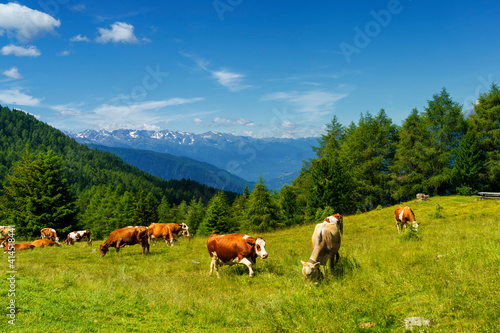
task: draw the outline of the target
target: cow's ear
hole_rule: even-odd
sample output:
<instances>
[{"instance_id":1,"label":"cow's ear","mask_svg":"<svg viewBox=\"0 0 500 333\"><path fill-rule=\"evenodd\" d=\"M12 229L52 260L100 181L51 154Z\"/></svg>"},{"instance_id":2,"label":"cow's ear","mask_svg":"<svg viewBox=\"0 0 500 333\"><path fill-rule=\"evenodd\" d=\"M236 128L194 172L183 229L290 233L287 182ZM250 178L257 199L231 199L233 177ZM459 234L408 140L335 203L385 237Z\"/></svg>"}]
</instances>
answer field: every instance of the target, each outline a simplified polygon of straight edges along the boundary
<instances>
[{"instance_id":1,"label":"cow's ear","mask_svg":"<svg viewBox=\"0 0 500 333\"><path fill-rule=\"evenodd\" d=\"M316 267L320 265L320 262L317 262L312 266Z\"/></svg>"},{"instance_id":2,"label":"cow's ear","mask_svg":"<svg viewBox=\"0 0 500 333\"><path fill-rule=\"evenodd\" d=\"M255 246L256 242L256 239L250 237L246 239L247 244L252 245L250 246Z\"/></svg>"}]
</instances>

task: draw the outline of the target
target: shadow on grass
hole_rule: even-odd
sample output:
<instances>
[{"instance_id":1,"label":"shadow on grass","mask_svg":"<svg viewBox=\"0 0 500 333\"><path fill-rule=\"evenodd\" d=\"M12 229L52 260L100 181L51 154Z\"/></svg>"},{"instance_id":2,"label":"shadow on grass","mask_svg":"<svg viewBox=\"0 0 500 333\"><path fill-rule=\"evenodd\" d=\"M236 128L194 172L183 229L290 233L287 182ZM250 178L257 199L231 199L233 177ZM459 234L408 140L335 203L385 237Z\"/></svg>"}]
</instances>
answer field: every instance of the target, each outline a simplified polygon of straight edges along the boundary
<instances>
[{"instance_id":1,"label":"shadow on grass","mask_svg":"<svg viewBox=\"0 0 500 333\"><path fill-rule=\"evenodd\" d=\"M353 272L361 267L355 257L347 256L341 256L339 260L335 266L332 276L338 279L342 279L346 276L352 275L352 271ZM327 273L328 275L328 270Z\"/></svg>"}]
</instances>

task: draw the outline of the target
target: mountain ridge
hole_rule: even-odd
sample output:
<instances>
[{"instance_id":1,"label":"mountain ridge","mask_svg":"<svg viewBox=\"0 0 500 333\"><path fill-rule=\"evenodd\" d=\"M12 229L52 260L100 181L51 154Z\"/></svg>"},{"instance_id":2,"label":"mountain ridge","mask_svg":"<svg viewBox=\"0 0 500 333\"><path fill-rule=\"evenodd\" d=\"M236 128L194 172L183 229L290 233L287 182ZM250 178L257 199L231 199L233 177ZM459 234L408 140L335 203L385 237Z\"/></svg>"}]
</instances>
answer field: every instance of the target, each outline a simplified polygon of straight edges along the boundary
<instances>
[{"instance_id":1,"label":"mountain ridge","mask_svg":"<svg viewBox=\"0 0 500 333\"><path fill-rule=\"evenodd\" d=\"M272 189L278 189L292 180L299 174L304 161L315 157L311 146L316 145L318 138L314 137L294 139L288 138L264 138L258 139L246 136L238 136L227 133L207 132L200 134L178 131L163 130L159 131L145 130L122 129L113 131L97 130L89 130L78 132L65 132L79 143L94 144L117 148L128 148L144 150L160 153L166 153L176 156L188 157L198 161L208 163L250 182L256 182L261 176Z\"/></svg>"}]
</instances>

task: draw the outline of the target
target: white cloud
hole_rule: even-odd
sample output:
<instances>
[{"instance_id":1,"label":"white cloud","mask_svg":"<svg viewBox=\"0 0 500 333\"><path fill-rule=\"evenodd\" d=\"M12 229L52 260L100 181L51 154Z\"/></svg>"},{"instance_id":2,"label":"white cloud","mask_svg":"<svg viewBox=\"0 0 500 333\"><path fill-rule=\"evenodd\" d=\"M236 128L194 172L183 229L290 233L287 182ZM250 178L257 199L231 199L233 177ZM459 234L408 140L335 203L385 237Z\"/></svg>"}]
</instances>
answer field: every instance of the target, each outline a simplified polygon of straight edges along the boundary
<instances>
[{"instance_id":1,"label":"white cloud","mask_svg":"<svg viewBox=\"0 0 500 333\"><path fill-rule=\"evenodd\" d=\"M197 96L197 98L172 98L164 100L125 104L103 104L88 112L82 112L78 109L79 105L72 104L55 106L51 108L58 111L57 118L59 117L58 126L67 128L72 121L71 118L74 118L75 126L83 126L85 123L86 128L113 130L122 128L133 129L146 129L159 130L158 123L167 123L178 118L193 117L185 114L167 114L163 108L199 102L205 99Z\"/></svg>"},{"instance_id":2,"label":"white cloud","mask_svg":"<svg viewBox=\"0 0 500 333\"><path fill-rule=\"evenodd\" d=\"M100 35L96 39L97 42L105 44L110 42L117 43L123 43L136 44L140 42L134 34L134 28L132 25L122 22L116 22L111 25L111 29L101 28L97 28Z\"/></svg>"},{"instance_id":3,"label":"white cloud","mask_svg":"<svg viewBox=\"0 0 500 333\"><path fill-rule=\"evenodd\" d=\"M209 68L210 64L209 62L205 60L191 55L183 52L178 52L182 55L190 59L196 63L200 68L209 73L216 79L218 83L227 88L231 91L239 91L252 87L249 85L244 85L243 82L245 75L233 72L224 69L220 70L212 70Z\"/></svg>"},{"instance_id":4,"label":"white cloud","mask_svg":"<svg viewBox=\"0 0 500 333\"><path fill-rule=\"evenodd\" d=\"M11 44L4 46L0 51L1 54L5 55L26 56L37 57L41 55L41 53L37 48L36 46L30 46L26 47L13 45L14 44Z\"/></svg>"},{"instance_id":5,"label":"white cloud","mask_svg":"<svg viewBox=\"0 0 500 333\"><path fill-rule=\"evenodd\" d=\"M342 94L325 92L321 90L312 90L314 91L299 92L295 91L289 92L278 92L266 95L262 99L263 101L282 100L295 106L296 111L314 116L320 116L331 112L336 102L341 99L346 97L348 94Z\"/></svg>"},{"instance_id":6,"label":"white cloud","mask_svg":"<svg viewBox=\"0 0 500 333\"><path fill-rule=\"evenodd\" d=\"M70 40L70 42L90 42L90 39L86 36L82 36L81 34L77 34L79 35L73 36Z\"/></svg>"},{"instance_id":7,"label":"white cloud","mask_svg":"<svg viewBox=\"0 0 500 333\"><path fill-rule=\"evenodd\" d=\"M27 95L23 93L18 89L12 89L10 90L6 90L0 91L0 101L6 104L10 104L28 106L36 106L40 104L41 99L35 98L31 96Z\"/></svg>"},{"instance_id":8,"label":"white cloud","mask_svg":"<svg viewBox=\"0 0 500 333\"><path fill-rule=\"evenodd\" d=\"M8 70L5 70L2 74L8 77L16 79L20 79L24 77L18 72L18 68L15 66Z\"/></svg>"},{"instance_id":9,"label":"white cloud","mask_svg":"<svg viewBox=\"0 0 500 333\"><path fill-rule=\"evenodd\" d=\"M246 126L251 127L256 125L251 121L247 119L242 118L236 119L232 119L216 117L212 121L217 124L227 126L236 126L234 125L241 126Z\"/></svg>"},{"instance_id":10,"label":"white cloud","mask_svg":"<svg viewBox=\"0 0 500 333\"><path fill-rule=\"evenodd\" d=\"M65 50L57 54L59 56L68 56L72 53L71 52L70 50Z\"/></svg>"},{"instance_id":11,"label":"white cloud","mask_svg":"<svg viewBox=\"0 0 500 333\"><path fill-rule=\"evenodd\" d=\"M11 2L6 4L0 4L0 28L6 31L8 35L13 35L20 43L25 44L29 43L38 38L42 37L47 33L54 33L54 29L60 26L61 22L58 20L47 14L16 3Z\"/></svg>"},{"instance_id":12,"label":"white cloud","mask_svg":"<svg viewBox=\"0 0 500 333\"><path fill-rule=\"evenodd\" d=\"M251 86L241 84L245 77L244 75L227 71L225 70L221 70L219 71L211 71L212 76L217 79L220 84L226 87L231 91L239 91L250 87Z\"/></svg>"},{"instance_id":13,"label":"white cloud","mask_svg":"<svg viewBox=\"0 0 500 333\"><path fill-rule=\"evenodd\" d=\"M203 123L203 120L199 118L193 118L193 121L194 123L199 125L199 124Z\"/></svg>"}]
</instances>

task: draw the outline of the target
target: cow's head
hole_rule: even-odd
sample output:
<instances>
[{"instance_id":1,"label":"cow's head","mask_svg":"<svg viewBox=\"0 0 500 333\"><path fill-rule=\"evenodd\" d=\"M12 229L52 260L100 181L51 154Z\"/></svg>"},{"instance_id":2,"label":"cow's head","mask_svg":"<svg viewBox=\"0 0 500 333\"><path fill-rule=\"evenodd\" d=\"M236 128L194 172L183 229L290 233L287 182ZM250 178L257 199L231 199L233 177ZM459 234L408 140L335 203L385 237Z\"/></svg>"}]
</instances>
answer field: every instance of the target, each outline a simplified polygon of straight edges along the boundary
<instances>
[{"instance_id":1,"label":"cow's head","mask_svg":"<svg viewBox=\"0 0 500 333\"><path fill-rule=\"evenodd\" d=\"M412 229L416 231L418 231L418 229L420 222L414 221L412 223Z\"/></svg>"},{"instance_id":2,"label":"cow's head","mask_svg":"<svg viewBox=\"0 0 500 333\"><path fill-rule=\"evenodd\" d=\"M187 238L191 237L191 236L189 232L189 228L185 223L181 223L181 233L180 231L179 235L183 235L185 237L189 237Z\"/></svg>"},{"instance_id":3,"label":"cow's head","mask_svg":"<svg viewBox=\"0 0 500 333\"><path fill-rule=\"evenodd\" d=\"M254 246L256 254L263 259L266 259L268 256L268 254L265 249L266 243L264 239L258 236L253 244L249 237L249 239L247 239L247 242L253 246Z\"/></svg>"},{"instance_id":4,"label":"cow's head","mask_svg":"<svg viewBox=\"0 0 500 333\"><path fill-rule=\"evenodd\" d=\"M319 280L321 279L323 274L322 273L320 269L320 262L316 262L314 263L301 261L302 265L303 265L302 270L302 272L306 280Z\"/></svg>"},{"instance_id":5,"label":"cow's head","mask_svg":"<svg viewBox=\"0 0 500 333\"><path fill-rule=\"evenodd\" d=\"M101 244L99 248L100 252L102 257L105 256L105 255L108 251L108 247L103 244Z\"/></svg>"}]
</instances>

